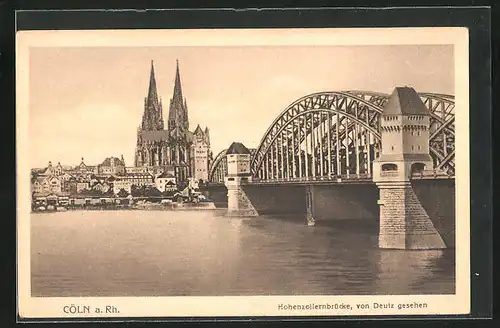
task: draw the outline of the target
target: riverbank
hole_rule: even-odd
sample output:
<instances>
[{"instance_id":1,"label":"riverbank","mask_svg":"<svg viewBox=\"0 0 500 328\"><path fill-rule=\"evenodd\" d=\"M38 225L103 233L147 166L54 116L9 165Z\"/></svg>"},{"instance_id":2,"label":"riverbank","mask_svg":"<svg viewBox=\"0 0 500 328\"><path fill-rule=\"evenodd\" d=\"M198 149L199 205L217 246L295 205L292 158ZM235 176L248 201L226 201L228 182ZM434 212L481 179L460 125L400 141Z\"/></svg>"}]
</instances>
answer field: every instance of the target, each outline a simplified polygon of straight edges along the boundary
<instances>
[{"instance_id":1,"label":"riverbank","mask_svg":"<svg viewBox=\"0 0 500 328\"><path fill-rule=\"evenodd\" d=\"M211 210L215 210L217 206L212 202L202 202L198 203L168 203L164 204L160 203L152 203L128 205L97 205L75 206L70 205L66 207L60 207L52 209L36 210L31 211L32 214L37 214L57 212L78 211L134 211L138 210L143 211L188 211Z\"/></svg>"}]
</instances>

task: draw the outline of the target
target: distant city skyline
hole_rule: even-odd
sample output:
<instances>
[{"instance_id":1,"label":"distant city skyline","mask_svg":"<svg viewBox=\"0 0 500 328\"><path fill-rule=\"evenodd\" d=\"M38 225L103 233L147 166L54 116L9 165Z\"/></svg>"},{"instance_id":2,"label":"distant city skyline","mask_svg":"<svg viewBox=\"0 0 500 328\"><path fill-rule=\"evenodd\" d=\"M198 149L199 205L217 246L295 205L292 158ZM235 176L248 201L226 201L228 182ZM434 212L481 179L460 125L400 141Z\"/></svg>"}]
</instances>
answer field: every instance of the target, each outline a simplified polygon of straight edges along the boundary
<instances>
[{"instance_id":1,"label":"distant city skyline","mask_svg":"<svg viewBox=\"0 0 500 328\"><path fill-rule=\"evenodd\" d=\"M454 94L454 62L452 45L414 45L378 46L311 46L171 47L102 47L30 48L29 134L30 146L30 163L32 167L45 167L50 160L55 165L59 162L64 165L78 165L83 156L86 163L94 165L111 156L119 157L123 154L127 166L133 166L137 129L141 121L148 89L150 64L154 60L158 91L164 105L164 119L168 117L168 102L172 96L177 58L179 62L182 86L189 110L190 131L198 126L209 127L213 156L236 140L251 148L257 148L261 138L276 117L290 104L304 95L322 91L363 90L391 93L395 86L412 86L419 92L429 92Z\"/></svg>"}]
</instances>

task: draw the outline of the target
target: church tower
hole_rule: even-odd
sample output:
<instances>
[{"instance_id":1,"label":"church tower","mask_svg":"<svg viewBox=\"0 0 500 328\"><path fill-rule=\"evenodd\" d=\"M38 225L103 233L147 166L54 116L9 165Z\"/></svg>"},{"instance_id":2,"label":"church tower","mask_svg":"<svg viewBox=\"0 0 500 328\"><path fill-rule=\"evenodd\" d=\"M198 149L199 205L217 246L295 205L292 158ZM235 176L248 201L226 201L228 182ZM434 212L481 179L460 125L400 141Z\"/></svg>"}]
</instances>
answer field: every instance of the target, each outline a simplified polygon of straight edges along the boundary
<instances>
[{"instance_id":1,"label":"church tower","mask_svg":"<svg viewBox=\"0 0 500 328\"><path fill-rule=\"evenodd\" d=\"M168 130L173 138L179 140L183 138L185 134L189 129L189 124L187 110L187 104L186 100L183 96L180 77L179 64L177 59L176 66L176 73L174 85L173 95L170 101L169 113L168 122Z\"/></svg>"},{"instance_id":2,"label":"church tower","mask_svg":"<svg viewBox=\"0 0 500 328\"><path fill-rule=\"evenodd\" d=\"M144 111L142 121L141 129L144 131L156 131L164 129L163 112L161 101L159 101L155 77L154 66L153 61L151 61L151 67L148 94L144 101Z\"/></svg>"},{"instance_id":3,"label":"church tower","mask_svg":"<svg viewBox=\"0 0 500 328\"><path fill-rule=\"evenodd\" d=\"M139 166L158 165L161 161L161 154L157 148L151 150L151 142L148 144L146 140L144 140L144 133L156 133L152 131L163 131L164 129L163 110L161 100L158 96L153 60L151 62L150 77L147 97L144 98L144 110L141 124L137 130L137 139L134 165Z\"/></svg>"},{"instance_id":4,"label":"church tower","mask_svg":"<svg viewBox=\"0 0 500 328\"><path fill-rule=\"evenodd\" d=\"M173 95L170 101L168 121L168 133L172 146L170 155L175 168L175 174L179 180L184 181L192 174L191 169L189 145L190 141L187 137L189 130L189 123L187 115L187 105L186 100L183 96L180 76L179 63L177 59L176 64L176 72L174 86Z\"/></svg>"}]
</instances>

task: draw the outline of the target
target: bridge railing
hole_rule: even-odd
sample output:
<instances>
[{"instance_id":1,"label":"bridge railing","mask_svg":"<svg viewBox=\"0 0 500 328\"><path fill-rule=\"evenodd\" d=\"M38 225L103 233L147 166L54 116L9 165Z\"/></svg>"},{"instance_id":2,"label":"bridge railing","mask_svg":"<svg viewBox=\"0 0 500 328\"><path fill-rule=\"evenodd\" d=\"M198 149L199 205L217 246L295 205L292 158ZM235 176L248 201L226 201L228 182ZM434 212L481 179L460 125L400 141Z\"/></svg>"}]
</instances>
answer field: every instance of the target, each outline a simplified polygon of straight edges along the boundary
<instances>
[{"instance_id":1,"label":"bridge railing","mask_svg":"<svg viewBox=\"0 0 500 328\"><path fill-rule=\"evenodd\" d=\"M412 180L425 179L452 179L455 177L451 175L450 175L446 172L441 170L433 169L431 170L425 170L414 172L412 172L411 177Z\"/></svg>"},{"instance_id":2,"label":"bridge railing","mask_svg":"<svg viewBox=\"0 0 500 328\"><path fill-rule=\"evenodd\" d=\"M372 174L363 173L361 174L347 174L326 176L306 177L298 177L267 179L261 179L257 177L253 177L253 183L262 184L291 183L314 182L333 182L340 183L344 181L352 182L357 180L360 181L372 180ZM412 180L429 179L454 179L454 177L441 170L432 169L434 170L424 170L412 173L410 177ZM223 185L223 182L209 182L209 185ZM385 175L392 174L397 175L397 172L387 171L382 173Z\"/></svg>"},{"instance_id":3,"label":"bridge railing","mask_svg":"<svg viewBox=\"0 0 500 328\"><path fill-rule=\"evenodd\" d=\"M314 182L323 181L328 182L326 181L341 182L347 180L351 181L360 180L372 180L372 174L343 174L341 175L322 176L310 177L297 177L268 179L264 179L254 178L253 181L255 183L268 183L272 184L277 183L302 182Z\"/></svg>"}]
</instances>

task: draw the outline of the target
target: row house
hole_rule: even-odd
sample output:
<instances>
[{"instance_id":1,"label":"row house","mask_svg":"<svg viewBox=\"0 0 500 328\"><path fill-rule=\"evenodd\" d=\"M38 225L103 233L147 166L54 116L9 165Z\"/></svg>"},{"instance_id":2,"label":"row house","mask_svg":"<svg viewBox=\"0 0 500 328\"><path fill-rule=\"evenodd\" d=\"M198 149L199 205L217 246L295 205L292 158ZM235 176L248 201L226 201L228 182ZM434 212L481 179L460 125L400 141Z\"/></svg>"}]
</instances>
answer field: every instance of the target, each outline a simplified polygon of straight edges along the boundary
<instances>
[{"instance_id":1,"label":"row house","mask_svg":"<svg viewBox=\"0 0 500 328\"><path fill-rule=\"evenodd\" d=\"M131 194L132 187L153 186L161 191L177 189L176 180L174 173L174 168L169 166L159 167L146 166L138 167L126 167L122 154L121 158L113 157L108 157L100 164L96 166L92 166L85 164L83 156L80 164L74 167L64 167L59 163L54 167L50 161L46 168L32 170L32 190L36 193L47 193L76 195L91 190L99 191L105 193L111 190L116 194L122 189Z\"/></svg>"},{"instance_id":2,"label":"row house","mask_svg":"<svg viewBox=\"0 0 500 328\"><path fill-rule=\"evenodd\" d=\"M86 190L88 190L90 189L90 185L89 182L77 182L76 185L76 193L80 193Z\"/></svg>"},{"instance_id":3,"label":"row house","mask_svg":"<svg viewBox=\"0 0 500 328\"><path fill-rule=\"evenodd\" d=\"M38 194L49 194L47 193L61 194L62 192L61 184L61 180L57 177L53 175L49 176L40 176L32 179L32 192Z\"/></svg>"},{"instance_id":4,"label":"row house","mask_svg":"<svg viewBox=\"0 0 500 328\"><path fill-rule=\"evenodd\" d=\"M38 173L39 176L57 176L61 175L64 171L64 170L60 162L55 167L53 166L51 161L49 161L47 167L39 172Z\"/></svg>"},{"instance_id":5,"label":"row house","mask_svg":"<svg viewBox=\"0 0 500 328\"><path fill-rule=\"evenodd\" d=\"M116 176L117 180L130 182L132 185L141 186L150 186L154 184L154 176L150 173L128 173L124 175L117 177Z\"/></svg>"},{"instance_id":6,"label":"row house","mask_svg":"<svg viewBox=\"0 0 500 328\"><path fill-rule=\"evenodd\" d=\"M89 189L89 183L87 177L81 176L76 175L78 176L69 175L69 178L64 178L64 175L61 177L62 183L63 192L70 193L68 194L73 194L81 192L82 190Z\"/></svg>"},{"instance_id":7,"label":"row house","mask_svg":"<svg viewBox=\"0 0 500 328\"><path fill-rule=\"evenodd\" d=\"M141 166L139 167L126 167L125 169L125 173L126 175L131 174L145 174L149 173L150 174L154 177L161 175L164 172L168 172L172 174L174 173L174 167L172 166Z\"/></svg>"},{"instance_id":8,"label":"row house","mask_svg":"<svg viewBox=\"0 0 500 328\"><path fill-rule=\"evenodd\" d=\"M132 183L130 182L131 181L118 179L119 180L114 181L113 188L113 192L115 195L119 193L122 189L126 191L127 193L131 194L132 190Z\"/></svg>"},{"instance_id":9,"label":"row house","mask_svg":"<svg viewBox=\"0 0 500 328\"><path fill-rule=\"evenodd\" d=\"M97 182L91 186L91 189L97 191L104 193L108 192L112 187L106 182Z\"/></svg>"},{"instance_id":10,"label":"row house","mask_svg":"<svg viewBox=\"0 0 500 328\"><path fill-rule=\"evenodd\" d=\"M117 176L113 184L113 193L118 194L122 189L130 193L132 190L132 186L140 187L145 186L155 186L155 177L150 173L145 172L141 173L127 173L121 176Z\"/></svg>"}]
</instances>

